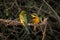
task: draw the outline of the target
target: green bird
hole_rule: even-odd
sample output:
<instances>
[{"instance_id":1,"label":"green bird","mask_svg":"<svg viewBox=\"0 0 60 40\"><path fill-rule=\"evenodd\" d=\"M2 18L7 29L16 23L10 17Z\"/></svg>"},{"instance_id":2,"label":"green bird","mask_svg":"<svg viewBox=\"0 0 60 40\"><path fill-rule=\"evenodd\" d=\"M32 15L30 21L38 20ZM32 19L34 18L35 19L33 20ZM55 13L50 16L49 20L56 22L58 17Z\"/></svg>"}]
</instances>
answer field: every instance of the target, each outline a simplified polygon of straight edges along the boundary
<instances>
[{"instance_id":1,"label":"green bird","mask_svg":"<svg viewBox=\"0 0 60 40\"><path fill-rule=\"evenodd\" d=\"M27 12L24 10L22 10L19 15L19 19L21 24L23 25L25 29L28 34L30 33L27 25L28 24L27 15L26 17Z\"/></svg>"}]
</instances>

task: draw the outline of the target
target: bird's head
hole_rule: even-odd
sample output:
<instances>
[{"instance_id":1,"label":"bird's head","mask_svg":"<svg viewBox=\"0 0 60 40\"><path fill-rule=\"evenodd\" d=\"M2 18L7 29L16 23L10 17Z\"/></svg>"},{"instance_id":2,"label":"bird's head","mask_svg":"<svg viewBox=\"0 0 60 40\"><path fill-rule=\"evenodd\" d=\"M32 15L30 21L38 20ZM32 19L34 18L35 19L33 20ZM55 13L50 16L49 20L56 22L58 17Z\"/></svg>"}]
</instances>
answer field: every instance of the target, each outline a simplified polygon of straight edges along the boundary
<instances>
[{"instance_id":1,"label":"bird's head","mask_svg":"<svg viewBox=\"0 0 60 40\"><path fill-rule=\"evenodd\" d=\"M32 17L34 18L38 16L36 13L31 14Z\"/></svg>"},{"instance_id":2,"label":"bird's head","mask_svg":"<svg viewBox=\"0 0 60 40\"><path fill-rule=\"evenodd\" d=\"M26 15L28 13L26 11L22 10L21 13L21 15Z\"/></svg>"}]
</instances>

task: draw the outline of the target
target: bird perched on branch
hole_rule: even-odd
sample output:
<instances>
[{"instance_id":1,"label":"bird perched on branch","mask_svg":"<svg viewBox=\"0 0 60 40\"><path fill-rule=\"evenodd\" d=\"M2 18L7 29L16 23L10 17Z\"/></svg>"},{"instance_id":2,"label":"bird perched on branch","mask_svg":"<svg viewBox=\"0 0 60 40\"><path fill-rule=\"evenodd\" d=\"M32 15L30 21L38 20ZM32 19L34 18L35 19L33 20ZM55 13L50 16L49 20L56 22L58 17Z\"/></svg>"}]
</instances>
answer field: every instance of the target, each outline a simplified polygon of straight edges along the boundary
<instances>
[{"instance_id":1,"label":"bird perched on branch","mask_svg":"<svg viewBox=\"0 0 60 40\"><path fill-rule=\"evenodd\" d=\"M27 25L28 22L26 21L28 21L26 16L27 12L24 10L23 9L19 15L19 18L20 22L24 27L27 33L29 34L30 33L28 28Z\"/></svg>"},{"instance_id":2,"label":"bird perched on branch","mask_svg":"<svg viewBox=\"0 0 60 40\"><path fill-rule=\"evenodd\" d=\"M32 21L34 25L34 31L36 31L36 25L41 22L41 21L37 14L36 13L32 13L31 15L32 17Z\"/></svg>"}]
</instances>

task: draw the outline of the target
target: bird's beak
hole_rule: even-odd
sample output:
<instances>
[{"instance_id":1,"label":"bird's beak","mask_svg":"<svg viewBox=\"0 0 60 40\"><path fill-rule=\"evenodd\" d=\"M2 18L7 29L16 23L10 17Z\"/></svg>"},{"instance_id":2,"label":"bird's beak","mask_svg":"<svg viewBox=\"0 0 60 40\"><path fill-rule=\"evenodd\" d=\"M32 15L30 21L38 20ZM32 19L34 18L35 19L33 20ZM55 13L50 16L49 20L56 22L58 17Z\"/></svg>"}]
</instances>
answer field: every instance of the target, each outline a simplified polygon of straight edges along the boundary
<instances>
[{"instance_id":1,"label":"bird's beak","mask_svg":"<svg viewBox=\"0 0 60 40\"><path fill-rule=\"evenodd\" d=\"M30 16L34 17L36 16L32 15Z\"/></svg>"}]
</instances>

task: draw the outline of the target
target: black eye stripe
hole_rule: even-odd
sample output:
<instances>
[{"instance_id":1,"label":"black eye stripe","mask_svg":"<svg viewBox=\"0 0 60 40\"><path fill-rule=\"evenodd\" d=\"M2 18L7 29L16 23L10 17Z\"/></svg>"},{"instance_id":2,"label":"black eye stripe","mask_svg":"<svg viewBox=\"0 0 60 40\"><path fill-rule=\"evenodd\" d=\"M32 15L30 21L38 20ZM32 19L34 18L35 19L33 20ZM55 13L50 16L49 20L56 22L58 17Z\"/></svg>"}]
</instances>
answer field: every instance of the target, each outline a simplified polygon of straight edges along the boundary
<instances>
[{"instance_id":1,"label":"black eye stripe","mask_svg":"<svg viewBox=\"0 0 60 40\"><path fill-rule=\"evenodd\" d=\"M36 17L33 17L34 20Z\"/></svg>"}]
</instances>

